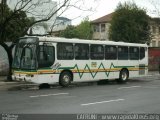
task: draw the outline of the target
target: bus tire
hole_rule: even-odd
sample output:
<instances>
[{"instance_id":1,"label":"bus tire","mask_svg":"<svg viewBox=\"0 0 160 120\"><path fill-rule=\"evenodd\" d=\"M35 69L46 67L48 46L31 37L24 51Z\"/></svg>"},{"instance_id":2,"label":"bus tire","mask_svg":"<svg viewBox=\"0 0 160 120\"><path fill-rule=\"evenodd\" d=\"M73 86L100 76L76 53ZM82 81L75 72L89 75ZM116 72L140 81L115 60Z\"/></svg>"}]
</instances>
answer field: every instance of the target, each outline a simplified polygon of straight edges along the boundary
<instances>
[{"instance_id":1,"label":"bus tire","mask_svg":"<svg viewBox=\"0 0 160 120\"><path fill-rule=\"evenodd\" d=\"M119 78L118 80L117 78L117 82L120 83L126 83L127 82L129 77L129 73L127 69L123 69L120 71Z\"/></svg>"},{"instance_id":2,"label":"bus tire","mask_svg":"<svg viewBox=\"0 0 160 120\"><path fill-rule=\"evenodd\" d=\"M69 72L65 71L61 73L59 80L59 84L63 87L68 87L70 84L72 80L72 76Z\"/></svg>"}]
</instances>

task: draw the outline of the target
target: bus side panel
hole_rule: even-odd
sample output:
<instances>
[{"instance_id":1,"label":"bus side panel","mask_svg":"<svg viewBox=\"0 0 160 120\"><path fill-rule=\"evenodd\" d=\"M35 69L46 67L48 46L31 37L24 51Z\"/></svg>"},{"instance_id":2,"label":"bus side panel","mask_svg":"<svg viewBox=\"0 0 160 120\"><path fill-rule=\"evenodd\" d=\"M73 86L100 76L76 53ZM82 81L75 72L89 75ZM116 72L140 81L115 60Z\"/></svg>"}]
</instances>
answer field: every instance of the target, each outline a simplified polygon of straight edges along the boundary
<instances>
[{"instance_id":1,"label":"bus side panel","mask_svg":"<svg viewBox=\"0 0 160 120\"><path fill-rule=\"evenodd\" d=\"M37 83L44 83L53 84L58 82L59 78L59 74L39 74L38 79L34 82Z\"/></svg>"},{"instance_id":2,"label":"bus side panel","mask_svg":"<svg viewBox=\"0 0 160 120\"><path fill-rule=\"evenodd\" d=\"M89 60L58 60L58 62L60 65L59 69L60 73L64 71L64 70L71 71L73 74L73 81L85 81L90 80L89 74L90 74L89 64L90 64Z\"/></svg>"},{"instance_id":3,"label":"bus side panel","mask_svg":"<svg viewBox=\"0 0 160 120\"><path fill-rule=\"evenodd\" d=\"M84 61L77 61L77 64L79 67L80 72L76 73L74 73L74 81L94 81L102 79L110 79L119 78L119 68L115 68L114 64L115 66L117 62L117 60L111 60L113 61L105 60L90 60L90 62ZM87 62L87 64L85 63Z\"/></svg>"},{"instance_id":4,"label":"bus side panel","mask_svg":"<svg viewBox=\"0 0 160 120\"><path fill-rule=\"evenodd\" d=\"M71 66L73 67L72 71L74 75L73 81L79 81L77 82L84 81L89 81L90 79L89 75L90 73L89 68L89 64L90 64L89 60L74 60L73 62L72 60Z\"/></svg>"},{"instance_id":5,"label":"bus side panel","mask_svg":"<svg viewBox=\"0 0 160 120\"><path fill-rule=\"evenodd\" d=\"M96 80L105 79L109 79L114 78L114 72L113 68L114 70L112 63L110 61L104 60L91 60L90 69L91 67L92 73L90 75L91 79Z\"/></svg>"},{"instance_id":6,"label":"bus side panel","mask_svg":"<svg viewBox=\"0 0 160 120\"><path fill-rule=\"evenodd\" d=\"M116 66L117 68L119 71L119 72L115 72L115 76L119 78L119 75L121 70L123 69L127 69L129 73L129 78L132 77L138 77L139 75L139 60L118 60L117 64L115 64L115 68Z\"/></svg>"},{"instance_id":7,"label":"bus side panel","mask_svg":"<svg viewBox=\"0 0 160 120\"><path fill-rule=\"evenodd\" d=\"M117 72L117 69L115 69L113 63L117 62L115 59L115 62L111 61L101 60L80 60L64 61L62 60L57 62L61 65L60 69L61 71L66 70L71 70L73 74L73 81L78 81L76 82L85 81L91 81L103 79L109 79L118 78L119 75L115 77L114 73Z\"/></svg>"}]
</instances>

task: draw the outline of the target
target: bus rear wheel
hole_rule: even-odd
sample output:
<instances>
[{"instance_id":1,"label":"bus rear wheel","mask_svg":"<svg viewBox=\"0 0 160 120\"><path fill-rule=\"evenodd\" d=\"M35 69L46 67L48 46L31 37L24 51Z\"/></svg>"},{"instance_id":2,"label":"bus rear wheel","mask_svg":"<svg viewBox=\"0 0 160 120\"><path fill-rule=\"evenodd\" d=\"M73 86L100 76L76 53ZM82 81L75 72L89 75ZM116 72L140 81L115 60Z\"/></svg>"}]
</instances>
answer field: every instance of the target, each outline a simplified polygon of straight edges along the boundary
<instances>
[{"instance_id":1,"label":"bus rear wheel","mask_svg":"<svg viewBox=\"0 0 160 120\"><path fill-rule=\"evenodd\" d=\"M120 72L119 79L117 79L117 82L120 83L126 83L128 81L129 75L128 70L126 69L122 69Z\"/></svg>"},{"instance_id":2,"label":"bus rear wheel","mask_svg":"<svg viewBox=\"0 0 160 120\"><path fill-rule=\"evenodd\" d=\"M72 80L72 76L69 72L65 71L66 72L62 72L59 79L59 84L64 87L68 87L70 84Z\"/></svg>"}]
</instances>

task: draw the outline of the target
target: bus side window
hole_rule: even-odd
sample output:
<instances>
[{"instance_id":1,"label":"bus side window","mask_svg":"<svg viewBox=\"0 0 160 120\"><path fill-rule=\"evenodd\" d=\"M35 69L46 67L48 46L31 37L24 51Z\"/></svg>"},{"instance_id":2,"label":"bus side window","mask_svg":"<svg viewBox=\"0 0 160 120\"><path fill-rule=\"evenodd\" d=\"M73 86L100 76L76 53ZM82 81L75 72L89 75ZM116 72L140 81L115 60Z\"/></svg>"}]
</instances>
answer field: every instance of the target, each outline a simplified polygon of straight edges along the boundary
<instances>
[{"instance_id":1,"label":"bus side window","mask_svg":"<svg viewBox=\"0 0 160 120\"><path fill-rule=\"evenodd\" d=\"M139 48L137 47L131 47L130 46L129 51L130 60L139 60Z\"/></svg>"},{"instance_id":2,"label":"bus side window","mask_svg":"<svg viewBox=\"0 0 160 120\"><path fill-rule=\"evenodd\" d=\"M74 50L75 52L75 59L78 60L88 60L89 58L89 45L87 44L75 44Z\"/></svg>"},{"instance_id":3,"label":"bus side window","mask_svg":"<svg viewBox=\"0 0 160 120\"><path fill-rule=\"evenodd\" d=\"M73 45L72 43L58 43L57 46L57 59L60 60L73 60L74 58Z\"/></svg>"},{"instance_id":4,"label":"bus side window","mask_svg":"<svg viewBox=\"0 0 160 120\"><path fill-rule=\"evenodd\" d=\"M140 47L140 59L143 59L145 56L145 48L144 47Z\"/></svg>"},{"instance_id":5,"label":"bus side window","mask_svg":"<svg viewBox=\"0 0 160 120\"><path fill-rule=\"evenodd\" d=\"M128 47L124 46L119 46L118 49L118 59L121 60L128 60L129 56L128 58Z\"/></svg>"},{"instance_id":6,"label":"bus side window","mask_svg":"<svg viewBox=\"0 0 160 120\"><path fill-rule=\"evenodd\" d=\"M117 58L117 47L116 46L106 45L105 48L105 59L110 60L116 60Z\"/></svg>"},{"instance_id":7,"label":"bus side window","mask_svg":"<svg viewBox=\"0 0 160 120\"><path fill-rule=\"evenodd\" d=\"M104 49L103 45L91 45L90 48L90 58L93 60L103 60L104 58Z\"/></svg>"}]
</instances>

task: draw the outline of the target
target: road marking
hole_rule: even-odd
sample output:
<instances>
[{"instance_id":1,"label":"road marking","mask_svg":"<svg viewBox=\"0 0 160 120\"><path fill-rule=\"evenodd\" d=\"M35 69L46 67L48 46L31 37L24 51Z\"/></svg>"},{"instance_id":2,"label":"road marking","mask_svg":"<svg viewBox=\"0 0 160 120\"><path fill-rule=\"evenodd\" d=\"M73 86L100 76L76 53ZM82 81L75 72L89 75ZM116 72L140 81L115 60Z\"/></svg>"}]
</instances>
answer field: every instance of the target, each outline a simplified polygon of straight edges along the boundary
<instances>
[{"instance_id":1,"label":"road marking","mask_svg":"<svg viewBox=\"0 0 160 120\"><path fill-rule=\"evenodd\" d=\"M127 87L121 87L117 89L124 89L135 88L142 87L140 86L131 86Z\"/></svg>"},{"instance_id":2,"label":"road marking","mask_svg":"<svg viewBox=\"0 0 160 120\"><path fill-rule=\"evenodd\" d=\"M154 88L152 89L156 88L160 88L160 87L152 86L146 86L143 88Z\"/></svg>"},{"instance_id":3,"label":"road marking","mask_svg":"<svg viewBox=\"0 0 160 120\"><path fill-rule=\"evenodd\" d=\"M81 106L85 106L97 104L105 103L114 102L123 101L125 99L116 99L118 100L114 100L104 101L91 103L81 104Z\"/></svg>"},{"instance_id":4,"label":"road marking","mask_svg":"<svg viewBox=\"0 0 160 120\"><path fill-rule=\"evenodd\" d=\"M145 75L145 77L150 76L159 76L160 74L152 74L148 75Z\"/></svg>"},{"instance_id":5,"label":"road marking","mask_svg":"<svg viewBox=\"0 0 160 120\"><path fill-rule=\"evenodd\" d=\"M57 93L55 94L49 94L41 95L29 96L29 97L33 98L37 97L41 97L52 96L62 95L66 95L70 93Z\"/></svg>"}]
</instances>

